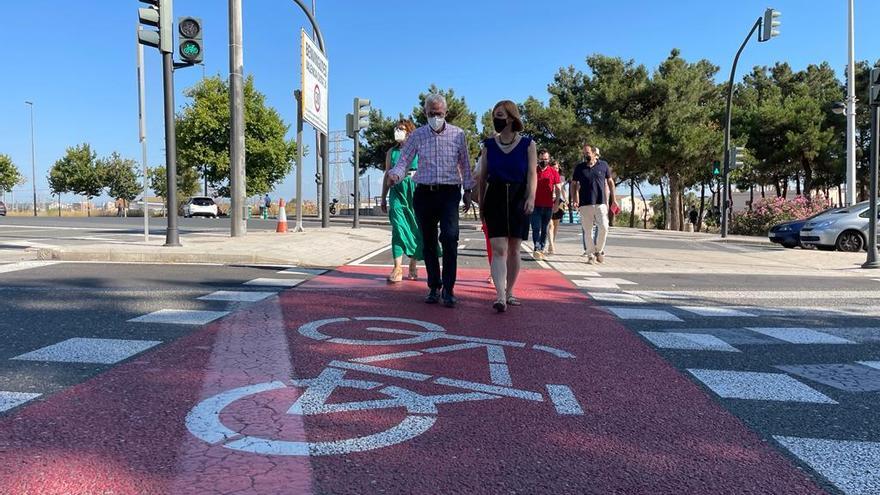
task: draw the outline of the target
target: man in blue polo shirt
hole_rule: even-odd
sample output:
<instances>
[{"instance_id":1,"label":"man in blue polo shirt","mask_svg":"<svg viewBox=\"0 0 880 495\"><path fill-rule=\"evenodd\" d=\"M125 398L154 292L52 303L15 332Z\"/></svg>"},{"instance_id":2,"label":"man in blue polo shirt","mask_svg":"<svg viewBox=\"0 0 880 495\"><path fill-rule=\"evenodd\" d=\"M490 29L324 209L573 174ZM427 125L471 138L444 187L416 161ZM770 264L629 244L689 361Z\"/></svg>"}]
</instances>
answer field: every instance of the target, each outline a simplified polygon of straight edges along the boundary
<instances>
[{"instance_id":1,"label":"man in blue polo shirt","mask_svg":"<svg viewBox=\"0 0 880 495\"><path fill-rule=\"evenodd\" d=\"M598 159L592 146L585 144L583 148L585 161L577 165L573 172L571 184L572 190L570 196L573 203L578 205L584 238L586 239L587 264L604 263L605 247L609 224L608 210L611 205L616 205L615 196L615 186L610 168L607 162ZM598 226L598 235L594 241L592 234L594 224Z\"/></svg>"}]
</instances>

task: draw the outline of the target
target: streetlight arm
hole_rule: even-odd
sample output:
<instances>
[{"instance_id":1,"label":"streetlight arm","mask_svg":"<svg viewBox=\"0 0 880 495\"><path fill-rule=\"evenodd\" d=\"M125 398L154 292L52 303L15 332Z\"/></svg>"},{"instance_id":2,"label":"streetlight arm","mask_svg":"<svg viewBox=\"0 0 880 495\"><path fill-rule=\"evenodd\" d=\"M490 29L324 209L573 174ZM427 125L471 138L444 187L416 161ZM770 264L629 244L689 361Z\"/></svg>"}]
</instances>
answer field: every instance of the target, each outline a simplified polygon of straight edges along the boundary
<instances>
[{"instance_id":1,"label":"streetlight arm","mask_svg":"<svg viewBox=\"0 0 880 495\"><path fill-rule=\"evenodd\" d=\"M317 22L310 11L303 2L302 0L293 0L303 11L312 25L314 31L317 38L318 45L323 54L326 55L324 44L323 36L321 32Z\"/></svg>"}]
</instances>

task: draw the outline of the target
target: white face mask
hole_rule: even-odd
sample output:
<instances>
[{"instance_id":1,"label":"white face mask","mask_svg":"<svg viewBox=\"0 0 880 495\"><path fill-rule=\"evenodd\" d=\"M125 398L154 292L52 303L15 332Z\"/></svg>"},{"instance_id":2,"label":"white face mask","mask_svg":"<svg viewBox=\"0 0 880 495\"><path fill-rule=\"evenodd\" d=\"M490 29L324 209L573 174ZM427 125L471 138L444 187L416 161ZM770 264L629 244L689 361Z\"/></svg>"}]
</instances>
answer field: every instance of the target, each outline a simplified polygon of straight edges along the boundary
<instances>
[{"instance_id":1,"label":"white face mask","mask_svg":"<svg viewBox=\"0 0 880 495\"><path fill-rule=\"evenodd\" d=\"M395 129L394 132L394 140L399 143L403 142L406 140L407 134L406 136L406 131L399 129Z\"/></svg>"},{"instance_id":2,"label":"white face mask","mask_svg":"<svg viewBox=\"0 0 880 495\"><path fill-rule=\"evenodd\" d=\"M442 127L444 126L445 122L445 117L429 117L428 122L431 127L435 132L439 132Z\"/></svg>"}]
</instances>

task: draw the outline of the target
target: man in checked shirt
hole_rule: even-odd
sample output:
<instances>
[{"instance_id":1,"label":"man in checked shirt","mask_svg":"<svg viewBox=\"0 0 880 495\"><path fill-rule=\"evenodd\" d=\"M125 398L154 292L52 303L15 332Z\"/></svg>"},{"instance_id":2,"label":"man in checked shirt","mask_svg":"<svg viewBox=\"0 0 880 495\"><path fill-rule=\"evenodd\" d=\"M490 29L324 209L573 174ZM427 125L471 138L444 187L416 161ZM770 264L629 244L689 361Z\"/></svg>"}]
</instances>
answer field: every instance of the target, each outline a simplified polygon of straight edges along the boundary
<instances>
[{"instance_id":1,"label":"man in checked shirt","mask_svg":"<svg viewBox=\"0 0 880 495\"><path fill-rule=\"evenodd\" d=\"M424 302L434 304L441 301L445 307L455 307L454 287L456 279L459 232L459 204L463 199L465 212L471 207L471 191L475 184L471 169L465 133L461 128L446 123L447 105L445 98L441 94L431 93L425 98L424 111L429 123L414 131L403 146L396 166L387 172L392 183L398 183L405 174L405 167L418 155L419 165L413 179L417 184L414 196L414 211L423 237L424 255L428 278L429 293ZM439 228L439 239L443 252L442 277L438 255L438 224Z\"/></svg>"}]
</instances>

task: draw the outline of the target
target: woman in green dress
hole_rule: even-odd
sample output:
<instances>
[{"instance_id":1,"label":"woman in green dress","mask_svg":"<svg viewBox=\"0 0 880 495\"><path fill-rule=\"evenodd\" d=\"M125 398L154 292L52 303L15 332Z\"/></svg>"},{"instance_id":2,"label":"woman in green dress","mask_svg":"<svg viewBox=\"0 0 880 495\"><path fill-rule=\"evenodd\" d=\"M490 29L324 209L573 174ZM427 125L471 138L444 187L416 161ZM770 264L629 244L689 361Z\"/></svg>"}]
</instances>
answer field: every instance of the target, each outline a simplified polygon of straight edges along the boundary
<instances>
[{"instance_id":1,"label":"woman in green dress","mask_svg":"<svg viewBox=\"0 0 880 495\"><path fill-rule=\"evenodd\" d=\"M382 210L389 215L392 232L392 254L394 262L394 267L388 278L389 283L396 283L403 280L403 255L409 257L409 269L408 278L413 281L418 279L417 262L423 259L422 246L422 237L415 216L413 208L413 196L415 188L415 183L411 178L417 169L418 157L414 157L408 169L408 175L396 185L390 185L386 176L383 186L381 204ZM394 128L394 138L397 145L387 151L385 165L386 171L394 167L400 155L400 148L407 138L416 128L410 120L400 120Z\"/></svg>"}]
</instances>

